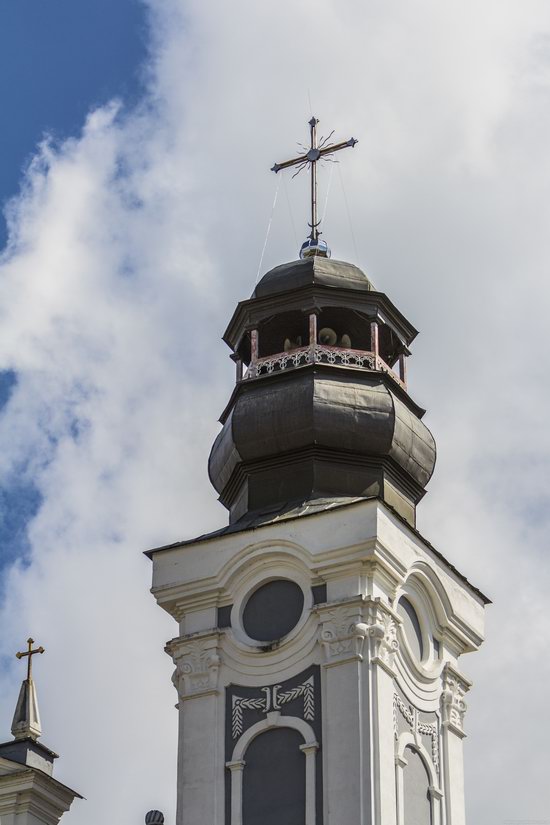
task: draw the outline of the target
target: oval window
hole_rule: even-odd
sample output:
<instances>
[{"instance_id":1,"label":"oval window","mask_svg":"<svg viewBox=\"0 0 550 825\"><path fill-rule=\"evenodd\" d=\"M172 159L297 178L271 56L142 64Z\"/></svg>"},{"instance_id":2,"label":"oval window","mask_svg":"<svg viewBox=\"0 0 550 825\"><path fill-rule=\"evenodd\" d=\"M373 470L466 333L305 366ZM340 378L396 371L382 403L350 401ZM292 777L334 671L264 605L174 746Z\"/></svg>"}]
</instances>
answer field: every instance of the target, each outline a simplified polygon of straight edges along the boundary
<instances>
[{"instance_id":1,"label":"oval window","mask_svg":"<svg viewBox=\"0 0 550 825\"><path fill-rule=\"evenodd\" d=\"M403 629L410 648L417 659L422 661L424 652L424 648L421 627L417 614L412 604L406 597L402 596L399 600L397 607L397 612L403 621Z\"/></svg>"},{"instance_id":2,"label":"oval window","mask_svg":"<svg viewBox=\"0 0 550 825\"><path fill-rule=\"evenodd\" d=\"M296 583L289 580L273 580L261 586L253 592L247 601L242 616L242 624L247 635L254 640L265 642L273 642L288 634L297 624L302 614L304 603L303 591Z\"/></svg>"}]
</instances>

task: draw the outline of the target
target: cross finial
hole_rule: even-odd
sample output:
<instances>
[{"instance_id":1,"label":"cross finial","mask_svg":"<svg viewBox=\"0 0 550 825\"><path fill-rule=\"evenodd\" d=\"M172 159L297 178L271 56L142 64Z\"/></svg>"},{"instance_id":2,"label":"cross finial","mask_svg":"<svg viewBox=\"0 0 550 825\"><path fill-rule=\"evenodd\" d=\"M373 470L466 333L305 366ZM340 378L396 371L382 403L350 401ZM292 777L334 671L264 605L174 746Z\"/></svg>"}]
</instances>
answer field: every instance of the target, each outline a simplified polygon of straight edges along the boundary
<instances>
[{"instance_id":1,"label":"cross finial","mask_svg":"<svg viewBox=\"0 0 550 825\"><path fill-rule=\"evenodd\" d=\"M34 643L34 639L30 638L27 640L28 650L25 652L18 652L15 654L18 659L28 657L27 668L27 681L32 681L32 656L36 654L43 654L46 650L41 646L33 650L32 646Z\"/></svg>"},{"instance_id":2,"label":"cross finial","mask_svg":"<svg viewBox=\"0 0 550 825\"><path fill-rule=\"evenodd\" d=\"M308 239L302 246L300 253L301 257L307 257L314 255L330 256L330 252L326 243L319 241L320 232L318 228L320 223L317 213L317 163L323 159L332 160L331 156L337 151L349 147L353 148L358 141L354 138L334 144L329 142L334 132L330 133L327 138L321 138L319 143L317 139L317 131L318 119L312 116L309 122L310 132L310 147L301 146L304 151L302 155L279 164L275 163L271 170L276 173L283 169L296 166L297 170L293 176L294 177L304 168L309 167L311 183L311 221L309 225L311 230Z\"/></svg>"}]
</instances>

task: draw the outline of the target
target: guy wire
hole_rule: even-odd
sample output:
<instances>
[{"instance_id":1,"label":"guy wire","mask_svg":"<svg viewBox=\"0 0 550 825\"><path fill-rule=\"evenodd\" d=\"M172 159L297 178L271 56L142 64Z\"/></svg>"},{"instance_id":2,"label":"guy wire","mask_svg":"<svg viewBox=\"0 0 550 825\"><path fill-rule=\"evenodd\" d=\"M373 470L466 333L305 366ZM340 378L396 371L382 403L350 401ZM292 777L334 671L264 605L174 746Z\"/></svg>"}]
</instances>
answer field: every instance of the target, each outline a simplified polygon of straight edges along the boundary
<instances>
[{"instance_id":1,"label":"guy wire","mask_svg":"<svg viewBox=\"0 0 550 825\"><path fill-rule=\"evenodd\" d=\"M265 253L271 228L273 217L278 195L280 184L280 179L278 179L273 202L271 212L269 219L264 243L259 263L258 268L255 284L259 283L258 282Z\"/></svg>"},{"instance_id":2,"label":"guy wire","mask_svg":"<svg viewBox=\"0 0 550 825\"><path fill-rule=\"evenodd\" d=\"M299 248L299 243L298 239L294 220L290 201L287 186L286 178L284 169L280 172L283 182L283 186L287 203L293 232L295 240L296 248Z\"/></svg>"},{"instance_id":3,"label":"guy wire","mask_svg":"<svg viewBox=\"0 0 550 825\"><path fill-rule=\"evenodd\" d=\"M356 241L352 223L350 211L348 201L341 171L340 164L338 164L338 170L340 178L348 220L356 261L357 265L359 263L359 259Z\"/></svg>"}]
</instances>

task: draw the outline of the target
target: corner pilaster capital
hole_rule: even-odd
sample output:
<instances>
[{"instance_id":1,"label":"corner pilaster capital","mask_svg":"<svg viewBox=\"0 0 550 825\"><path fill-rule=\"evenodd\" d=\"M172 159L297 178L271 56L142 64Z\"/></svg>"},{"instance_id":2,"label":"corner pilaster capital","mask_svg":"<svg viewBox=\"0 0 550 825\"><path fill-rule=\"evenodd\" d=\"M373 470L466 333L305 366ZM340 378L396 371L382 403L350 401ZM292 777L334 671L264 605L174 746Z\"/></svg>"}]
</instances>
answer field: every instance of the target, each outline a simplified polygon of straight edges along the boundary
<instances>
[{"instance_id":1,"label":"corner pilaster capital","mask_svg":"<svg viewBox=\"0 0 550 825\"><path fill-rule=\"evenodd\" d=\"M442 721L443 727L451 731L461 738L465 737L464 728L464 719L467 706L464 697L472 684L448 663L442 671L442 686L441 701Z\"/></svg>"},{"instance_id":2,"label":"corner pilaster capital","mask_svg":"<svg viewBox=\"0 0 550 825\"><path fill-rule=\"evenodd\" d=\"M362 597L334 603L328 603L317 608L320 624L320 641L324 649L325 657L325 667L339 665L351 661L361 661L364 641L368 628L363 621L362 610Z\"/></svg>"},{"instance_id":3,"label":"corner pilaster capital","mask_svg":"<svg viewBox=\"0 0 550 825\"><path fill-rule=\"evenodd\" d=\"M217 630L207 633L195 634L174 639L166 645L166 651L171 655L176 667L172 677L172 681L177 691L180 700L184 700L213 693L217 693L219 669L221 664L220 649L220 634Z\"/></svg>"},{"instance_id":4,"label":"corner pilaster capital","mask_svg":"<svg viewBox=\"0 0 550 825\"><path fill-rule=\"evenodd\" d=\"M380 665L391 677L395 676L394 668L395 660L399 647L397 636L398 619L390 608L378 599L372 599L365 602L365 616L368 629L368 634L370 642L371 663Z\"/></svg>"}]
</instances>

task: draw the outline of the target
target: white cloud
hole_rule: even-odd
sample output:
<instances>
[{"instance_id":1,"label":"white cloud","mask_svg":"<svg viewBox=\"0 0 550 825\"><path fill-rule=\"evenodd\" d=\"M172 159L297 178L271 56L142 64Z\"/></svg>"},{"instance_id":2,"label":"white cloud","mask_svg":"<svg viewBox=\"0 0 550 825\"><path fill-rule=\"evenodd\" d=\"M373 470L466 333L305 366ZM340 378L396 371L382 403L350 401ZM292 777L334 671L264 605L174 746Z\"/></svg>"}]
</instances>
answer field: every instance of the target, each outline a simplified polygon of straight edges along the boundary
<instances>
[{"instance_id":1,"label":"white cloud","mask_svg":"<svg viewBox=\"0 0 550 825\"><path fill-rule=\"evenodd\" d=\"M421 530L469 577L492 596L486 646L462 665L476 680L468 720L467 770L469 821L496 825L506 819L541 819L549 810L543 731L549 621L544 607L550 578L547 551L550 446L545 412L549 402L546 355L549 188L550 8L543 2L372 2L318 0L216 3L150 1L152 45L149 94L134 113L113 104L91 114L81 135L60 145L45 144L29 170L22 195L11 207L12 239L1 265L0 365L17 370L20 381L0 422L0 471L5 478L23 463L44 498L30 529L32 565L11 571L2 616L2 652L8 656L32 632L49 650L36 666L46 742L63 754L56 775L87 795L66 821L96 822L106 809L121 822L138 821L148 807L160 807L173 820L176 713L162 642L176 631L148 596L149 567L140 549L217 527L225 518L208 483L205 463L218 416L231 389L232 372L219 337L236 301L252 290L277 179L267 171L305 137L310 99L323 129L361 140L341 163L361 264L421 330L411 361L412 393L429 410L427 418L439 444L438 467L418 516ZM333 176L326 229L335 257L356 259L338 176ZM281 189L263 269L296 255L292 224ZM0 722L7 731L20 673L14 668L2 674ZM299 239L305 233L307 185L300 179L287 183Z\"/></svg>"}]
</instances>

